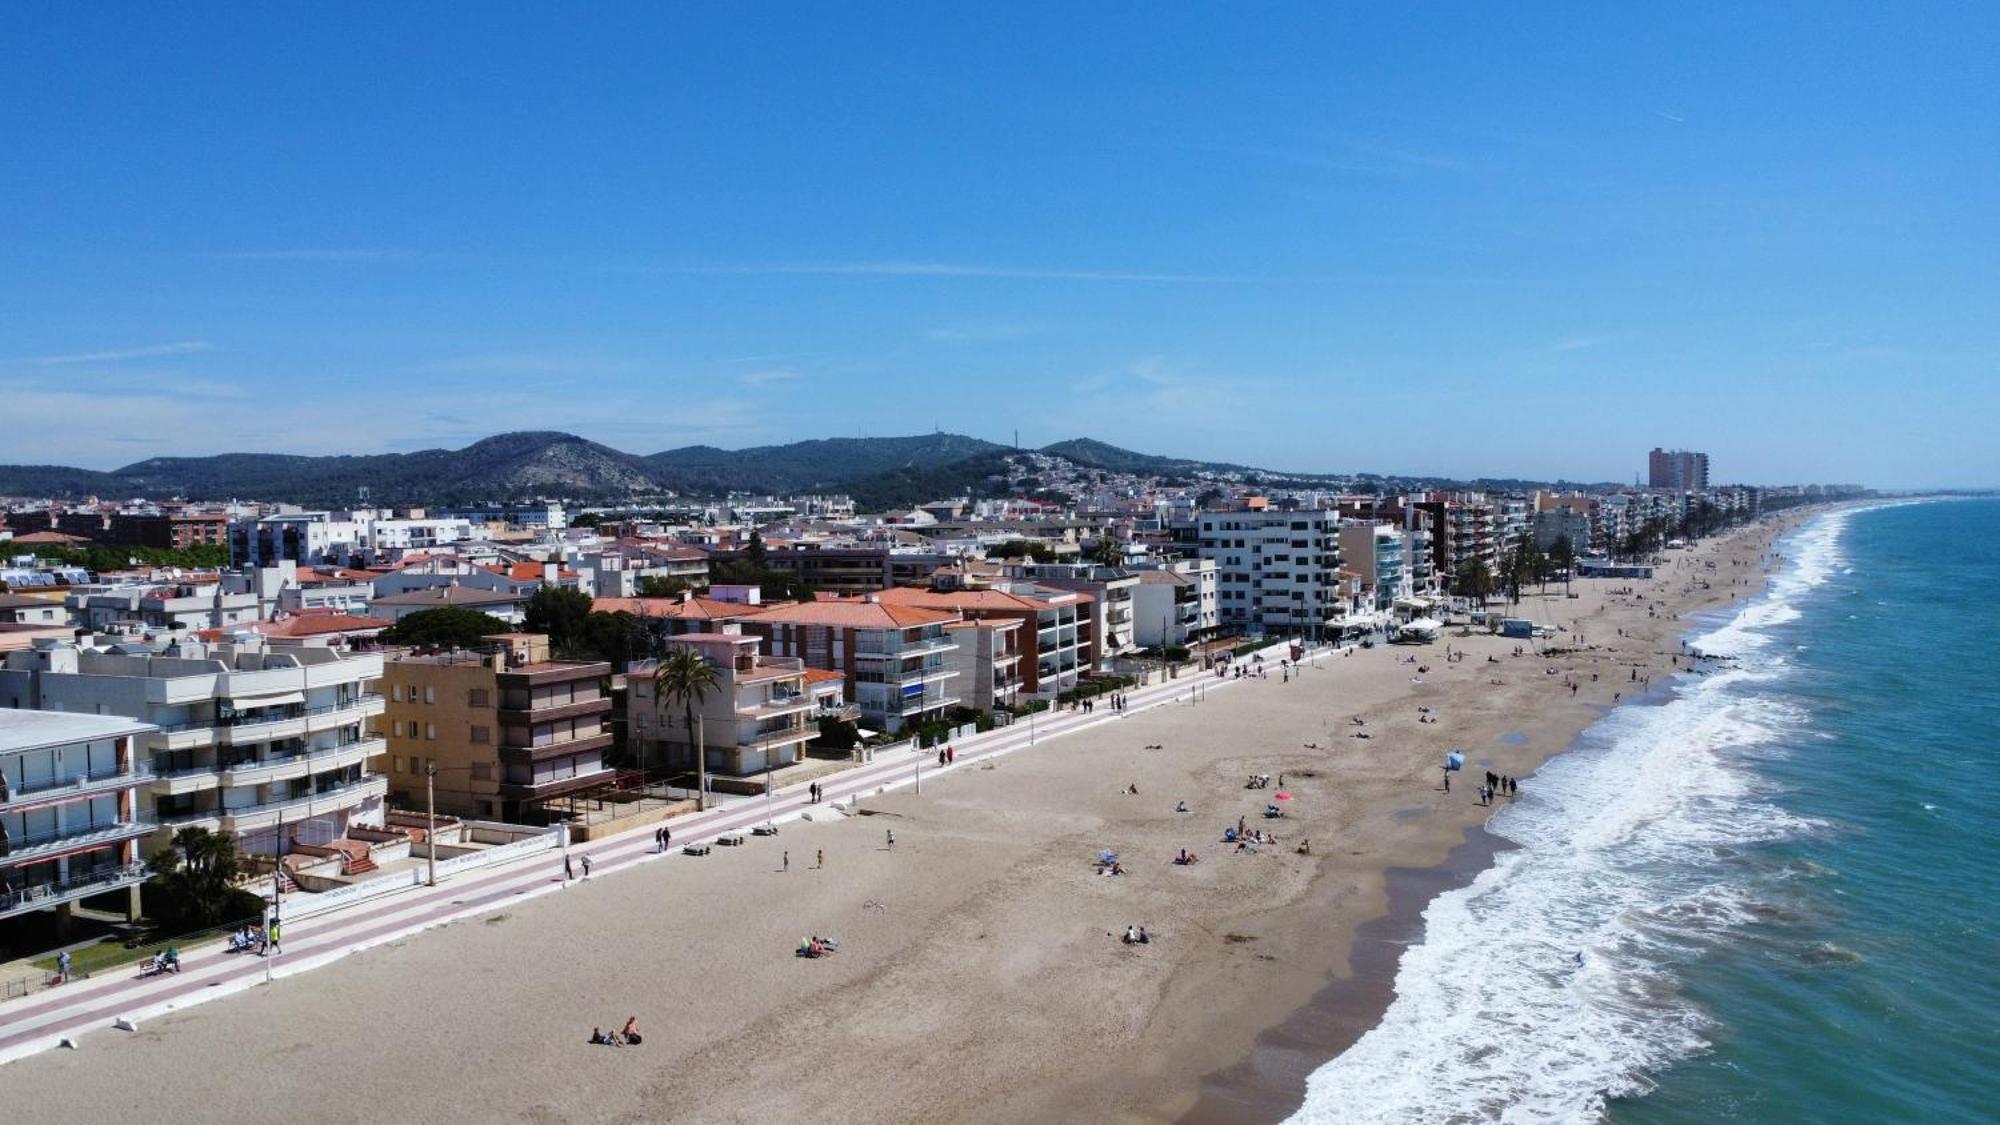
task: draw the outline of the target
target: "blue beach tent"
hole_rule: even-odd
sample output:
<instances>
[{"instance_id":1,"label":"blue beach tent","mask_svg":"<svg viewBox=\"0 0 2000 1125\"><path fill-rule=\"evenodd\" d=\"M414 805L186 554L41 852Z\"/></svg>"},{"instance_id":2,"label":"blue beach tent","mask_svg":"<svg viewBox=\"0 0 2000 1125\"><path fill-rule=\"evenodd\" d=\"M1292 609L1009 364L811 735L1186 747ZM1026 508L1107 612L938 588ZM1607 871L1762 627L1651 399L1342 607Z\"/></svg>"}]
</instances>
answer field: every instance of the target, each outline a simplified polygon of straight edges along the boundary
<instances>
[{"instance_id":1,"label":"blue beach tent","mask_svg":"<svg viewBox=\"0 0 2000 1125\"><path fill-rule=\"evenodd\" d=\"M1450 751L1445 757L1445 769L1454 771L1462 769L1464 764L1464 754L1459 751Z\"/></svg>"}]
</instances>

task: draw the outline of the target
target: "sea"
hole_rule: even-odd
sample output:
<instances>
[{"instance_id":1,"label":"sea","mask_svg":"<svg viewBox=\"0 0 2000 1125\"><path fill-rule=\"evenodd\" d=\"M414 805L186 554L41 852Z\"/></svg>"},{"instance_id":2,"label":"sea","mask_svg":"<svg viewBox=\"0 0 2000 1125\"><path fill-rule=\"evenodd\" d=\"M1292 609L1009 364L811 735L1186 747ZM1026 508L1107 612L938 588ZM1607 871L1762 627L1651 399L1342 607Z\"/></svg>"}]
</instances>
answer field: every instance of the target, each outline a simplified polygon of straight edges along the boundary
<instances>
[{"instance_id":1,"label":"sea","mask_svg":"<svg viewBox=\"0 0 2000 1125\"><path fill-rule=\"evenodd\" d=\"M1640 704L1613 710L1531 778L1487 827L1510 846L1468 886L1436 897L1398 965L1395 996L1381 1023L1311 1075L1298 1123L1606 1121L1624 1125L1736 1122L2000 1122L2000 596L2000 499L1965 499L1851 508L1815 515L1785 539L1765 595L1698 623L1688 644L1718 658Z\"/></svg>"}]
</instances>

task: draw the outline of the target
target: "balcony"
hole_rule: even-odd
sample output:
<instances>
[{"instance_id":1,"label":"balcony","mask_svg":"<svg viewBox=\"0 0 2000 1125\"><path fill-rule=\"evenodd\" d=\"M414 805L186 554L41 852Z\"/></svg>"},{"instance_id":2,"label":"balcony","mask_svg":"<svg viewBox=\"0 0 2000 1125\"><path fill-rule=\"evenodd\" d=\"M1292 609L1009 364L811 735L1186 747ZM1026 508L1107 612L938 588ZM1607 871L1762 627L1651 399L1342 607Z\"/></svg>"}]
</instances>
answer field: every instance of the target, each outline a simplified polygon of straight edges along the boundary
<instances>
[{"instance_id":1,"label":"balcony","mask_svg":"<svg viewBox=\"0 0 2000 1125\"><path fill-rule=\"evenodd\" d=\"M384 713L385 705L383 697L378 693L366 693L350 701L310 708L304 712L306 732L322 732L357 723L367 718L379 716Z\"/></svg>"},{"instance_id":2,"label":"balcony","mask_svg":"<svg viewBox=\"0 0 2000 1125\"><path fill-rule=\"evenodd\" d=\"M817 729L802 725L792 729L739 738L737 745L740 750L769 750L784 746L806 742L817 736Z\"/></svg>"},{"instance_id":3,"label":"balcony","mask_svg":"<svg viewBox=\"0 0 2000 1125\"><path fill-rule=\"evenodd\" d=\"M302 736L306 729L306 719L302 713L278 716L239 717L218 722L216 730L220 743L230 745L258 744L265 742Z\"/></svg>"},{"instance_id":4,"label":"balcony","mask_svg":"<svg viewBox=\"0 0 2000 1125\"><path fill-rule=\"evenodd\" d=\"M0 810L18 811L121 790L140 784L151 777L150 763L135 762L127 769L33 783L11 789L5 799L0 799Z\"/></svg>"},{"instance_id":5,"label":"balcony","mask_svg":"<svg viewBox=\"0 0 2000 1125\"><path fill-rule=\"evenodd\" d=\"M740 718L765 719L813 710L817 704L810 695L800 692L785 696L775 696L761 702L735 707L735 712Z\"/></svg>"},{"instance_id":6,"label":"balcony","mask_svg":"<svg viewBox=\"0 0 2000 1125\"><path fill-rule=\"evenodd\" d=\"M212 720L175 724L161 724L158 730L147 735L148 749L155 751L174 751L207 747L215 745L215 734Z\"/></svg>"},{"instance_id":7,"label":"balcony","mask_svg":"<svg viewBox=\"0 0 2000 1125\"><path fill-rule=\"evenodd\" d=\"M228 788L238 788L298 778L306 775L363 763L370 757L386 752L386 741L379 737L358 739L335 746L305 750L285 755L268 757L259 761L245 761L221 770L222 781Z\"/></svg>"},{"instance_id":8,"label":"balcony","mask_svg":"<svg viewBox=\"0 0 2000 1125\"><path fill-rule=\"evenodd\" d=\"M143 883L151 876L144 863L131 863L97 871L67 880L36 885L12 891L0 892L0 918L46 908Z\"/></svg>"},{"instance_id":9,"label":"balcony","mask_svg":"<svg viewBox=\"0 0 2000 1125\"><path fill-rule=\"evenodd\" d=\"M906 641L897 645L856 644L856 656L874 658L906 658L923 656L951 651L957 647L956 642L946 636L918 641Z\"/></svg>"},{"instance_id":10,"label":"balcony","mask_svg":"<svg viewBox=\"0 0 2000 1125\"><path fill-rule=\"evenodd\" d=\"M387 789L387 778L369 774L354 782L308 796L269 802L257 805L210 811L200 815L218 818L222 830L240 834L277 826L280 820L295 821L359 806L367 800L384 796Z\"/></svg>"},{"instance_id":11,"label":"balcony","mask_svg":"<svg viewBox=\"0 0 2000 1125\"><path fill-rule=\"evenodd\" d=\"M609 697L599 696L591 699L567 701L550 701L527 709L502 705L497 711L502 724L518 725L550 722L609 712L614 707Z\"/></svg>"},{"instance_id":12,"label":"balcony","mask_svg":"<svg viewBox=\"0 0 2000 1125\"><path fill-rule=\"evenodd\" d=\"M150 822L133 820L80 828L58 828L10 838L8 854L0 857L0 862L8 866L16 866L117 844L148 835L156 830L158 825Z\"/></svg>"},{"instance_id":13,"label":"balcony","mask_svg":"<svg viewBox=\"0 0 2000 1125\"><path fill-rule=\"evenodd\" d=\"M552 758L608 748L613 743L613 736L608 729L598 733L542 743L502 742L496 749L498 758L503 762L515 763L543 761Z\"/></svg>"}]
</instances>

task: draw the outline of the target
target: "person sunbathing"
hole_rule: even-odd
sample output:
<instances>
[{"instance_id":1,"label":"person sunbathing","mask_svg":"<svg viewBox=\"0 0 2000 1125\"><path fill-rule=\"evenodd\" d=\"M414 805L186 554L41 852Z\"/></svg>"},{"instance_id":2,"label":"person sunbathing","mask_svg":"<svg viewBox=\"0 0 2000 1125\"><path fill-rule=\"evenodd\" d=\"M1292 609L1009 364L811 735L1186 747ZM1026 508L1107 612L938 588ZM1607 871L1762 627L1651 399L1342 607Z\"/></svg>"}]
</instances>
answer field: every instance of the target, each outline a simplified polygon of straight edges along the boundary
<instances>
[{"instance_id":1,"label":"person sunbathing","mask_svg":"<svg viewBox=\"0 0 2000 1125\"><path fill-rule=\"evenodd\" d=\"M639 1031L636 1016L630 1016L620 1033L623 1042L629 1045L639 1045L642 1041L642 1037Z\"/></svg>"},{"instance_id":2,"label":"person sunbathing","mask_svg":"<svg viewBox=\"0 0 2000 1125\"><path fill-rule=\"evenodd\" d=\"M1307 839L1302 841L1296 850L1298 855L1311 855L1311 847L1310 840Z\"/></svg>"}]
</instances>

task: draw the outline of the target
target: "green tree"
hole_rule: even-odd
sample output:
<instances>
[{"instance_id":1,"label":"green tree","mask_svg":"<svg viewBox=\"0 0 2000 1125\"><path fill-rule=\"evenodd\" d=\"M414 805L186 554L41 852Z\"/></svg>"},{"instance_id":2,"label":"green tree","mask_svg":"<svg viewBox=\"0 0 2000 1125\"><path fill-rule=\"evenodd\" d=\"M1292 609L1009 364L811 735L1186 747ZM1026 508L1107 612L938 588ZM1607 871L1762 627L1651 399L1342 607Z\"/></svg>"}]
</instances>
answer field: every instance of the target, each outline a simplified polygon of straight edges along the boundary
<instances>
[{"instance_id":1,"label":"green tree","mask_svg":"<svg viewBox=\"0 0 2000 1125\"><path fill-rule=\"evenodd\" d=\"M195 825L176 829L169 846L156 851L147 862L166 899L159 911L172 925L187 929L202 928L243 917L241 899L232 884L238 873L238 855L233 837Z\"/></svg>"},{"instance_id":2,"label":"green tree","mask_svg":"<svg viewBox=\"0 0 2000 1125\"><path fill-rule=\"evenodd\" d=\"M588 621L592 611L592 598L580 590L558 586L546 585L536 591L527 604L524 620L525 631L547 634L552 649L564 653L588 651Z\"/></svg>"},{"instance_id":3,"label":"green tree","mask_svg":"<svg viewBox=\"0 0 2000 1125\"><path fill-rule=\"evenodd\" d=\"M1114 537L1107 533L1095 542L1090 552L1090 556L1093 561L1106 566L1117 566L1124 561L1124 548Z\"/></svg>"},{"instance_id":4,"label":"green tree","mask_svg":"<svg viewBox=\"0 0 2000 1125\"><path fill-rule=\"evenodd\" d=\"M648 598L669 598L678 597L691 588L687 581L680 578L660 576L646 576L640 578L636 586L637 596Z\"/></svg>"},{"instance_id":5,"label":"green tree","mask_svg":"<svg viewBox=\"0 0 2000 1125\"><path fill-rule=\"evenodd\" d=\"M768 551L759 531L752 529L744 553L744 560L761 572L769 569Z\"/></svg>"},{"instance_id":6,"label":"green tree","mask_svg":"<svg viewBox=\"0 0 2000 1125\"><path fill-rule=\"evenodd\" d=\"M1486 599L1493 591L1494 582L1492 572L1483 560L1473 559L1460 569L1455 577L1455 584L1460 595L1476 600L1480 605L1484 605Z\"/></svg>"},{"instance_id":7,"label":"green tree","mask_svg":"<svg viewBox=\"0 0 2000 1125\"><path fill-rule=\"evenodd\" d=\"M1549 554L1551 565L1562 573L1565 584L1565 594L1569 593L1571 580L1576 564L1574 547L1569 536L1565 534L1558 537L1551 547Z\"/></svg>"},{"instance_id":8,"label":"green tree","mask_svg":"<svg viewBox=\"0 0 2000 1125\"><path fill-rule=\"evenodd\" d=\"M656 697L668 706L680 706L691 738L698 774L698 809L705 809L707 786L705 745L700 717L697 708L707 695L719 686L718 672L699 653L689 649L680 649L667 655L656 668L653 680Z\"/></svg>"},{"instance_id":9,"label":"green tree","mask_svg":"<svg viewBox=\"0 0 2000 1125\"><path fill-rule=\"evenodd\" d=\"M1026 557L1041 563L1054 562L1056 555L1054 549L1047 544L1025 539L1011 539L995 545L987 551L990 558L1009 559Z\"/></svg>"},{"instance_id":10,"label":"green tree","mask_svg":"<svg viewBox=\"0 0 2000 1125\"><path fill-rule=\"evenodd\" d=\"M650 635L645 623L639 616L623 611L613 612L591 612L583 625L583 639L579 647L587 656L611 663L615 669L622 670L634 661L643 658L650 649Z\"/></svg>"},{"instance_id":11,"label":"green tree","mask_svg":"<svg viewBox=\"0 0 2000 1125\"><path fill-rule=\"evenodd\" d=\"M448 648L478 648L488 643L487 638L495 634L508 632L511 628L506 622L487 614L459 607L441 607L415 612L404 616L382 634L384 642L401 645Z\"/></svg>"}]
</instances>

